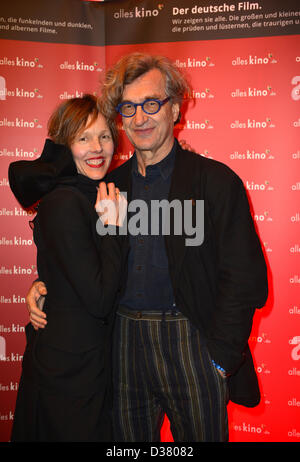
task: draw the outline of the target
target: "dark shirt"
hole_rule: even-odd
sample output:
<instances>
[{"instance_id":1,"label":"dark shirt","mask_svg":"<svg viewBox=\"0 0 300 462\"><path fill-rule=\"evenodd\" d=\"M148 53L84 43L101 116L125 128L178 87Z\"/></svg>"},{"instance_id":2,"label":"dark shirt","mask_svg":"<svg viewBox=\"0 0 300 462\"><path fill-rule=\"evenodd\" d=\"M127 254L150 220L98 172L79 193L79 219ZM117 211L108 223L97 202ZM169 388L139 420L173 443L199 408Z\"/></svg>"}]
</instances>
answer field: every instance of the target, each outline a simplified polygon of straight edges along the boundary
<instances>
[{"instance_id":1,"label":"dark shirt","mask_svg":"<svg viewBox=\"0 0 300 462\"><path fill-rule=\"evenodd\" d=\"M169 273L167 256L166 252L164 236L162 233L162 226L160 226L159 235L151 235L151 201L155 200L160 201L168 198L175 158L175 149L175 143L170 153L161 162L146 167L146 172L145 177L140 174L138 170L137 160L135 154L133 158L132 181L132 191L131 202L138 199L144 201L147 206L147 212L141 213L139 208L128 214L128 223L130 224L132 215L134 215L134 224L138 214L142 219L144 225L148 220L147 235L141 227L141 222L137 222L137 226L142 232L135 236L129 232L129 240L130 248L128 260L128 277L125 292L120 302L120 304L134 310L156 310L165 311L175 307L174 300L173 290Z\"/></svg>"}]
</instances>

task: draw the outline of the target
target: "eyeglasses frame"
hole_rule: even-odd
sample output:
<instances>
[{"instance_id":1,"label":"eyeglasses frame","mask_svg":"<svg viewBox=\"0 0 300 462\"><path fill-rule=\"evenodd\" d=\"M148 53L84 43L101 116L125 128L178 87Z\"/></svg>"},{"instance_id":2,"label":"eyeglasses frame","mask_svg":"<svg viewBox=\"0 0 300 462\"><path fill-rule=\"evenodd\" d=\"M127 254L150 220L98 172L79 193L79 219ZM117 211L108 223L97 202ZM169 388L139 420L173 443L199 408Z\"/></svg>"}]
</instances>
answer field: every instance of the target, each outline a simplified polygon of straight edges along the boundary
<instances>
[{"instance_id":1,"label":"eyeglasses frame","mask_svg":"<svg viewBox=\"0 0 300 462\"><path fill-rule=\"evenodd\" d=\"M158 113L163 105L167 103L170 99L170 97L168 97L163 100L159 100L155 98L149 98L144 101L141 103L134 103L130 101L126 101L118 104L117 108L116 106L116 111L122 115L122 117L126 117L128 118L132 117L136 114L137 106L141 106L142 109L146 114L151 115ZM157 111L153 112L149 112L145 111L144 107L143 107L145 103L151 101L157 102L159 106ZM134 107L134 113L131 115L125 115L120 112L121 107L125 104L129 104L128 103L132 104Z\"/></svg>"}]
</instances>

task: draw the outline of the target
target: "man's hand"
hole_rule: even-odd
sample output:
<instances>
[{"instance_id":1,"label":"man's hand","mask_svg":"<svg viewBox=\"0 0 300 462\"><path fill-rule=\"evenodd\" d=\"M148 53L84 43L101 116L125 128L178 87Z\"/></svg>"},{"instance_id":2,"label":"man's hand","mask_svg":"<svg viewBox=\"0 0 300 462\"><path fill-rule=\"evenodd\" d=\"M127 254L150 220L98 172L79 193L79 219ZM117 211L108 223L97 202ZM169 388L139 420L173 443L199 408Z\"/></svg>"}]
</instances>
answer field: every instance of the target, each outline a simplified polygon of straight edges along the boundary
<instances>
[{"instance_id":1,"label":"man's hand","mask_svg":"<svg viewBox=\"0 0 300 462\"><path fill-rule=\"evenodd\" d=\"M47 323L46 318L46 314L42 311L47 291L45 284L41 280L33 283L26 297L26 302L30 317L30 321L34 328L34 329L38 330L40 328L44 328Z\"/></svg>"},{"instance_id":2,"label":"man's hand","mask_svg":"<svg viewBox=\"0 0 300 462\"><path fill-rule=\"evenodd\" d=\"M226 379L227 376L226 373L218 369L217 368L217 372L222 376L222 378Z\"/></svg>"}]
</instances>

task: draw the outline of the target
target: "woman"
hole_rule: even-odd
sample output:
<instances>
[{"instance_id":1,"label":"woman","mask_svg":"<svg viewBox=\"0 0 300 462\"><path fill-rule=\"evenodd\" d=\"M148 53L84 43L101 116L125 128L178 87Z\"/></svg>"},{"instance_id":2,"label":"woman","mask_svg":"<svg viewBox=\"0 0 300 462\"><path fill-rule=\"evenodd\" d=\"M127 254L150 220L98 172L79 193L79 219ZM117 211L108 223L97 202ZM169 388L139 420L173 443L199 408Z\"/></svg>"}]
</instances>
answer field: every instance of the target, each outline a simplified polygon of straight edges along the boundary
<instances>
[{"instance_id":1,"label":"woman","mask_svg":"<svg viewBox=\"0 0 300 462\"><path fill-rule=\"evenodd\" d=\"M47 140L41 157L33 162L16 162L10 165L9 174L11 188L23 206L29 207L42 196L33 225L34 240L37 247L37 262L39 279L46 283L47 295L44 307L48 322L45 329L35 330L30 323L26 327L27 344L24 355L11 441L111 441L110 354L111 334L114 316L113 309L120 273L120 245L118 238L108 235L101 237L96 232L97 215L95 207L99 182L106 174L113 156L116 130L114 125L109 126L99 109L96 97L89 95L63 102L49 119ZM115 192L113 187L107 198L115 200Z\"/></svg>"}]
</instances>

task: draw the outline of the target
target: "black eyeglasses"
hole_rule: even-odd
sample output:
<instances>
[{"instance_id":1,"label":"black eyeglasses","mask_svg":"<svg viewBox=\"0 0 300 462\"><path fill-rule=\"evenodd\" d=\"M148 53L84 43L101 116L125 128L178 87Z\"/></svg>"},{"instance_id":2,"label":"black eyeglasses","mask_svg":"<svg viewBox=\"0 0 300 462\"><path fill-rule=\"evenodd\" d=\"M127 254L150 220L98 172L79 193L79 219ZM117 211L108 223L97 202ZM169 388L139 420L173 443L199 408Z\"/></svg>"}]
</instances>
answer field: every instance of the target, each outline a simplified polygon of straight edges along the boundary
<instances>
[{"instance_id":1,"label":"black eyeglasses","mask_svg":"<svg viewBox=\"0 0 300 462\"><path fill-rule=\"evenodd\" d=\"M148 99L146 100L142 103L134 103L129 101L120 103L116 108L117 112L118 112L124 117L131 117L135 115L137 106L141 106L142 110L147 114L154 114L160 111L161 107L162 106L167 103L170 99L170 97L167 97L167 98L163 100L153 99Z\"/></svg>"}]
</instances>

